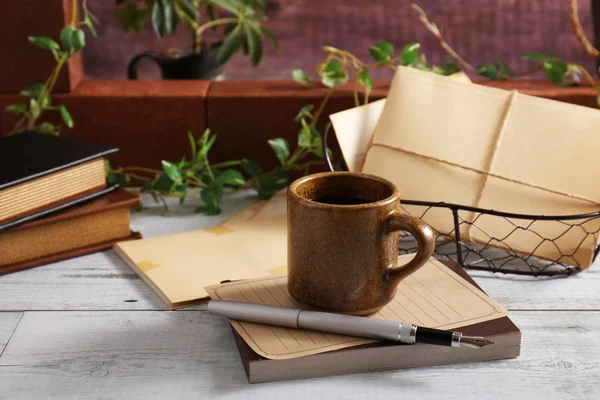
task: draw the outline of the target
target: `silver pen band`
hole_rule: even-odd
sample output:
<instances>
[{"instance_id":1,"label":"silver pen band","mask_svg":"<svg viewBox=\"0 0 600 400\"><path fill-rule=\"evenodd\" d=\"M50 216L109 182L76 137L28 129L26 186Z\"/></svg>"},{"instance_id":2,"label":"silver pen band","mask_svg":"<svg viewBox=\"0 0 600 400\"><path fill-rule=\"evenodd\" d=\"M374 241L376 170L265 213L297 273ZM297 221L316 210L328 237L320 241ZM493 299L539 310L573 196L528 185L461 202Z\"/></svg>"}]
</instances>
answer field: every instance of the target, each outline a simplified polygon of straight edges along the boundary
<instances>
[{"instance_id":1,"label":"silver pen band","mask_svg":"<svg viewBox=\"0 0 600 400\"><path fill-rule=\"evenodd\" d=\"M453 332L452 335L451 343L451 347L461 347L461 339L463 335L462 333L458 332Z\"/></svg>"},{"instance_id":2,"label":"silver pen band","mask_svg":"<svg viewBox=\"0 0 600 400\"><path fill-rule=\"evenodd\" d=\"M398 337L398 341L403 343L412 344L416 343L416 336L417 326L413 324L405 323L400 323L399 328Z\"/></svg>"}]
</instances>

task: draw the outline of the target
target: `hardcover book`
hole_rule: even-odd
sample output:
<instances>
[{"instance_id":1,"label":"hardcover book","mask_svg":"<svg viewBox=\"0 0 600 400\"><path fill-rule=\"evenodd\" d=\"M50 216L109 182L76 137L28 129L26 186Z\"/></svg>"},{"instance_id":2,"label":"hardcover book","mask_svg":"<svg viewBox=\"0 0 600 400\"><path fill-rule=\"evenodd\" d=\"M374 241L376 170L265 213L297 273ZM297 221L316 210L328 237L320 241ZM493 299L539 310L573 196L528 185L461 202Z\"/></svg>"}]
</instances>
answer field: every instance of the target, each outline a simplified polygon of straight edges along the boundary
<instances>
[{"instance_id":1,"label":"hardcover book","mask_svg":"<svg viewBox=\"0 0 600 400\"><path fill-rule=\"evenodd\" d=\"M140 204L139 198L123 189L120 189L101 197L36 220L17 226L10 230L0 233L0 275L38 266L106 249L110 249L115 242L140 238L139 233L130 231L130 219L129 208Z\"/></svg>"},{"instance_id":2,"label":"hardcover book","mask_svg":"<svg viewBox=\"0 0 600 400\"><path fill-rule=\"evenodd\" d=\"M117 152L118 148L74 139L30 132L0 138L0 231L6 230L25 222L30 221L58 210L102 195L115 188L106 186L104 167L104 157Z\"/></svg>"}]
</instances>

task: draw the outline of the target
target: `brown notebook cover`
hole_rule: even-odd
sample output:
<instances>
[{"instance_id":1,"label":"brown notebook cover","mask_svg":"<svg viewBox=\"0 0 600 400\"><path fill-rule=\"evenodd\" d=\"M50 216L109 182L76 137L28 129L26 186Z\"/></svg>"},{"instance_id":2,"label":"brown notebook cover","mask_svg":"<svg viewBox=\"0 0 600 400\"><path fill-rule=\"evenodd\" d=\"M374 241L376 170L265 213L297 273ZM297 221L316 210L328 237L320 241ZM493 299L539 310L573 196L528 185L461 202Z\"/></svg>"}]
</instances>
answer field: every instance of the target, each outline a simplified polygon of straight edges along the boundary
<instances>
[{"instance_id":1,"label":"brown notebook cover","mask_svg":"<svg viewBox=\"0 0 600 400\"><path fill-rule=\"evenodd\" d=\"M507 317L455 329L469 335L477 335L489 337L496 344L479 349L458 349L424 344L408 345L386 342L381 342L291 359L283 360L273 360L264 358L255 353L237 333L232 327L234 337L249 382L253 383L319 377L353 373L392 369L452 364L517 357L520 353L521 333L517 326ZM443 262L447 267L479 289L483 291L459 265L453 262Z\"/></svg>"},{"instance_id":2,"label":"brown notebook cover","mask_svg":"<svg viewBox=\"0 0 600 400\"><path fill-rule=\"evenodd\" d=\"M18 226L8 231L0 232L0 243L3 239L8 240L9 236L19 233L30 232L35 229L38 234L42 233L46 228L50 229L61 223L80 223L87 217L97 215L101 217L116 209L128 209L140 204L139 198L123 189L119 189L104 196L50 215ZM76 246L52 253L0 266L0 275L14 272L30 268L111 248L115 242L142 238L138 232L129 231L124 235L117 237L112 237L108 240L101 240L81 246ZM93 231L95 227L93 225L84 227ZM129 224L128 216L126 221L121 221ZM128 215L128 212L123 215Z\"/></svg>"}]
</instances>

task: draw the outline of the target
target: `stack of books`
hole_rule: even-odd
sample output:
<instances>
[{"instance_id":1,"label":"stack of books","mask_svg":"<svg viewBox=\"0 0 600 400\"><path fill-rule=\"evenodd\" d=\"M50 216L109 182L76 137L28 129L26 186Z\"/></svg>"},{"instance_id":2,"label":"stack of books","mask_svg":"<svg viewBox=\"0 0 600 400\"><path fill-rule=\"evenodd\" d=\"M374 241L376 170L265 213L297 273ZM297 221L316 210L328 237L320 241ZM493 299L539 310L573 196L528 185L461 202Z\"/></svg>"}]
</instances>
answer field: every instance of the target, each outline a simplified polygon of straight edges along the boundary
<instances>
[{"instance_id":1,"label":"stack of books","mask_svg":"<svg viewBox=\"0 0 600 400\"><path fill-rule=\"evenodd\" d=\"M468 335L487 337L496 344L480 349L456 349L424 344L408 345L376 341L235 321L231 321L233 333L249 383L335 375L387 369L462 363L516 357L520 354L521 333L504 308L486 295L476 283L454 262L443 263L431 258L425 266L400 283L395 300L372 317L410 322L433 328L458 330ZM241 301L289 307L296 307L286 291L287 252L286 196L280 193L267 202L259 202L217 226L207 229L115 244L115 250L156 293L169 309L192 306L210 299Z\"/></svg>"},{"instance_id":2,"label":"stack of books","mask_svg":"<svg viewBox=\"0 0 600 400\"><path fill-rule=\"evenodd\" d=\"M117 152L117 148L66 138L29 132L21 134L0 138L0 274L5 274L96 251L109 248L116 242L139 237L139 233L131 232L129 226L129 207L139 205L138 197L124 190L106 183L104 163L107 156Z\"/></svg>"}]
</instances>

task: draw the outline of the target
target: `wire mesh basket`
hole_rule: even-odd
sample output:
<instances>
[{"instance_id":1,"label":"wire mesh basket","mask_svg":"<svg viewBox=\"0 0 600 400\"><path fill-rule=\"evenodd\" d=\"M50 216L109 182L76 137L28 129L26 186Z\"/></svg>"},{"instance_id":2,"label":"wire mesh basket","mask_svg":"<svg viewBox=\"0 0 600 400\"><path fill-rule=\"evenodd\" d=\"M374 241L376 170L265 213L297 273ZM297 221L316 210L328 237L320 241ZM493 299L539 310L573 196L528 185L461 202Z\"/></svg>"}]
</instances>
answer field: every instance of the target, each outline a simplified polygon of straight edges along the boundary
<instances>
[{"instance_id":1,"label":"wire mesh basket","mask_svg":"<svg viewBox=\"0 0 600 400\"><path fill-rule=\"evenodd\" d=\"M567 276L580 271L583 266L575 255L584 244L593 239L595 247L593 255L594 261L600 251L600 246L597 242L600 224L595 223L600 217L600 211L586 214L568 215L531 215L510 213L443 202L434 202L402 199L400 204L404 212L427 221L427 214L444 210L452 220L451 229L443 232L432 227L436 237L435 257L442 260L454 260L466 269L535 276ZM348 170L343 158L336 169L333 163L330 152L326 150L328 133L331 127L330 123L325 130L323 143L326 163L330 171ZM405 254L417 251L417 244L409 234L401 234L399 242L399 254ZM487 233L482 221L489 218L502 219L503 233ZM577 233L581 239L577 247L565 249L560 241L565 235ZM513 248L510 244L516 240L518 235L526 235L531 245L527 250ZM536 251L542 246L550 246L556 256L543 259L535 256ZM462 232L476 230L479 238L477 242L461 238ZM553 224L553 235L549 236L539 232L542 225Z\"/></svg>"}]
</instances>

